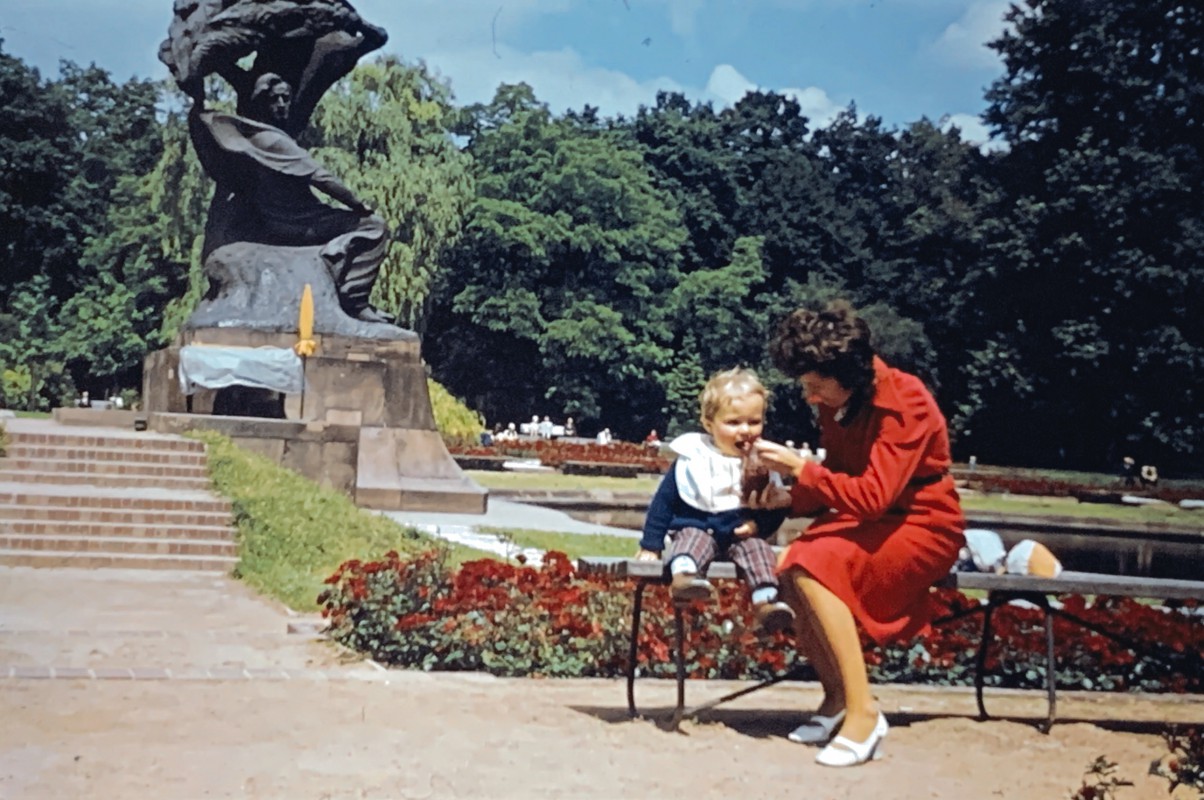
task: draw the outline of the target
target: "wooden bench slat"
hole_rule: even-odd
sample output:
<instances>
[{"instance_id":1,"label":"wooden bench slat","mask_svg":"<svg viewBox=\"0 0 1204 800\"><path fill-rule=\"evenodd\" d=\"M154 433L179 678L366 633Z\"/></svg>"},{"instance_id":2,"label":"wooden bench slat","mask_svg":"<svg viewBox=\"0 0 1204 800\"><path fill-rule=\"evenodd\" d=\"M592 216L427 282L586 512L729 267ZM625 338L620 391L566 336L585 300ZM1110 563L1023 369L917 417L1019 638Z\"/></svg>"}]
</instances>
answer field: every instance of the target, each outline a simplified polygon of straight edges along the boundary
<instances>
[{"instance_id":1,"label":"wooden bench slat","mask_svg":"<svg viewBox=\"0 0 1204 800\"><path fill-rule=\"evenodd\" d=\"M1035 576L969 572L954 573L958 589L975 589L993 591L1020 591L1047 594L1080 594L1168 599L1204 599L1204 581L1114 575L1102 573L1064 571L1058 578L1040 578Z\"/></svg>"},{"instance_id":2,"label":"wooden bench slat","mask_svg":"<svg viewBox=\"0 0 1204 800\"><path fill-rule=\"evenodd\" d=\"M653 579L663 577L665 568L664 561L643 561L622 557L580 557L577 562L578 572L584 575L608 575L619 578ZM709 579L733 579L737 577L734 563L725 561L716 561L711 564L707 574Z\"/></svg>"},{"instance_id":3,"label":"wooden bench slat","mask_svg":"<svg viewBox=\"0 0 1204 800\"><path fill-rule=\"evenodd\" d=\"M937 585L969 590L1029 592L1044 594L1081 594L1173 599L1204 599L1204 581L1198 581L1067 571L1057 578L1041 578L1032 576L978 572L957 572L939 581ZM664 576L664 563L654 561L643 561L622 557L583 557L577 560L579 573L590 575L608 575L620 578L654 579ZM732 562L719 561L712 563L707 576L713 579L734 579L737 573Z\"/></svg>"}]
</instances>

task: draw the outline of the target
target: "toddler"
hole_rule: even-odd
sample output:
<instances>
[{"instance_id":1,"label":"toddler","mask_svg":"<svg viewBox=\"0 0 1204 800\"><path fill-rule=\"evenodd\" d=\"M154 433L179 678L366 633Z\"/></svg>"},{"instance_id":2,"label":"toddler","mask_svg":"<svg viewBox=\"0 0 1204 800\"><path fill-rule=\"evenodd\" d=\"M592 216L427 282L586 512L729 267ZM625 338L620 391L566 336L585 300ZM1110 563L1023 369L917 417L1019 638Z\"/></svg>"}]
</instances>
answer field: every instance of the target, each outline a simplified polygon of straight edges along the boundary
<instances>
[{"instance_id":1,"label":"toddler","mask_svg":"<svg viewBox=\"0 0 1204 800\"><path fill-rule=\"evenodd\" d=\"M701 420L705 433L687 433L676 438L668 445L677 457L659 485L649 507L637 559L660 560L667 534L670 538L668 562L672 577L671 593L675 601L713 598L713 586L703 577L712 561L719 557L731 560L750 588L757 628L769 632L789 629L795 613L779 599L775 553L766 539L785 521L786 509L754 510L742 507L743 494L747 491L746 460L762 431L768 393L753 371L737 368L713 374L700 395ZM779 480L775 473L767 479Z\"/></svg>"}]
</instances>

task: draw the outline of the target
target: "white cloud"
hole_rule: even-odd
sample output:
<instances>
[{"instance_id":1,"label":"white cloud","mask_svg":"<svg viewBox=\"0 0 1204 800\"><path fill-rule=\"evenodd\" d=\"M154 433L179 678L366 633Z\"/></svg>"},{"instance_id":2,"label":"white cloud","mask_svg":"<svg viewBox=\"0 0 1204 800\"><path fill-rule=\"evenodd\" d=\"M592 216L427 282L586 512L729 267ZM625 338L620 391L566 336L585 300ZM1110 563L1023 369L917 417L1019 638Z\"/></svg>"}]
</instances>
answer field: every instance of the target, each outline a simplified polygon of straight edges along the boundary
<instances>
[{"instance_id":1,"label":"white cloud","mask_svg":"<svg viewBox=\"0 0 1204 800\"><path fill-rule=\"evenodd\" d=\"M720 64L713 69L705 88L706 92L723 105L733 105L746 94L760 88L750 81L731 65L725 64Z\"/></svg>"},{"instance_id":2,"label":"white cloud","mask_svg":"<svg viewBox=\"0 0 1204 800\"><path fill-rule=\"evenodd\" d=\"M939 129L946 131L954 127L959 129L962 141L977 145L984 152L1001 150L1006 149L1006 143L991 138L990 131L979 116L970 114L959 113L945 116L940 121Z\"/></svg>"},{"instance_id":3,"label":"white cloud","mask_svg":"<svg viewBox=\"0 0 1204 800\"><path fill-rule=\"evenodd\" d=\"M780 94L791 97L799 103L802 113L810 120L812 128L823 127L830 123L843 108L834 102L823 89L813 86L802 89L796 88L775 88L771 90ZM749 92L765 88L757 85L750 81L734 67L728 64L722 64L714 67L705 89L706 93L710 98L728 106L732 105Z\"/></svg>"},{"instance_id":4,"label":"white cloud","mask_svg":"<svg viewBox=\"0 0 1204 800\"><path fill-rule=\"evenodd\" d=\"M633 116L641 105L653 105L658 91L684 91L680 85L666 77L641 82L622 72L586 65L577 52L569 48L553 51L522 53L501 47L498 51L500 58L491 53L478 50L442 51L430 54L426 60L441 74L454 76L453 89L459 104L490 101L499 83L527 83L532 87L538 100L547 104L552 113L560 114L569 109L579 110L586 104L598 107L604 116L619 114Z\"/></svg>"},{"instance_id":5,"label":"white cloud","mask_svg":"<svg viewBox=\"0 0 1204 800\"><path fill-rule=\"evenodd\" d=\"M968 68L998 68L1000 61L999 56L985 45L996 38L1005 30L1004 15L1010 5L1009 0L979 0L970 5L958 20L950 24L931 46L931 51L941 59L959 67Z\"/></svg>"}]
</instances>

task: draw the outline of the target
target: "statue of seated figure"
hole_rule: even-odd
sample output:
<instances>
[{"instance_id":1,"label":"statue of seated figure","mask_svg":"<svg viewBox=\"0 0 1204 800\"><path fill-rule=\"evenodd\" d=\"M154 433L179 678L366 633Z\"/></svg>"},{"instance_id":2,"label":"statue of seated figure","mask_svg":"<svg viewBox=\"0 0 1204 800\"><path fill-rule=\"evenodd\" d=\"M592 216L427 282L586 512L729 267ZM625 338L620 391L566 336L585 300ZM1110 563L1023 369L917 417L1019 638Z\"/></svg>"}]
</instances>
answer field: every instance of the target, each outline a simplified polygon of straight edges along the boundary
<instances>
[{"instance_id":1,"label":"statue of seated figure","mask_svg":"<svg viewBox=\"0 0 1204 800\"><path fill-rule=\"evenodd\" d=\"M319 252L331 276L345 314L367 322L391 322L385 314L371 306L368 299L387 248L388 228L355 194L322 166L283 129L289 118L292 87L278 75L266 72L255 81L249 104L251 118L205 110L195 102L190 117L191 135L204 169L218 183L205 242L206 255L223 245L241 241L284 246L322 246ZM338 209L318 199L315 189L347 207Z\"/></svg>"}]
</instances>

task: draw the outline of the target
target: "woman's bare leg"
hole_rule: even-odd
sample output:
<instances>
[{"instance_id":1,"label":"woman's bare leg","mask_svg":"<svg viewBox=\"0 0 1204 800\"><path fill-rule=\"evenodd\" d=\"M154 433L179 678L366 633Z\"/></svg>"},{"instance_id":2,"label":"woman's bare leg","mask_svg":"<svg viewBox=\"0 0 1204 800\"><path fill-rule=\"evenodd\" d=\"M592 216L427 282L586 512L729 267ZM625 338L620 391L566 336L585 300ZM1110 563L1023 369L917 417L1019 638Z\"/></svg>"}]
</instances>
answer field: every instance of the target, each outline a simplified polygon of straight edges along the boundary
<instances>
[{"instance_id":1,"label":"woman's bare leg","mask_svg":"<svg viewBox=\"0 0 1204 800\"><path fill-rule=\"evenodd\" d=\"M825 695L816 713L828 716L834 715L845 708L845 692L835 660L801 588L798 581L807 575L801 570L795 569L783 576L780 585L783 599L796 611L795 623L796 647L815 670Z\"/></svg>"},{"instance_id":2,"label":"woman's bare leg","mask_svg":"<svg viewBox=\"0 0 1204 800\"><path fill-rule=\"evenodd\" d=\"M818 581L802 572L795 581L809 608L820 639L827 643L844 694L846 717L840 731L841 735L858 742L866 741L873 732L878 717L878 707L871 693L859 636L853 616L847 605Z\"/></svg>"}]
</instances>

